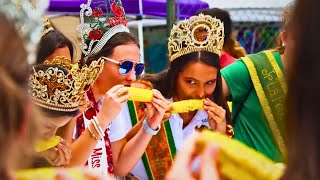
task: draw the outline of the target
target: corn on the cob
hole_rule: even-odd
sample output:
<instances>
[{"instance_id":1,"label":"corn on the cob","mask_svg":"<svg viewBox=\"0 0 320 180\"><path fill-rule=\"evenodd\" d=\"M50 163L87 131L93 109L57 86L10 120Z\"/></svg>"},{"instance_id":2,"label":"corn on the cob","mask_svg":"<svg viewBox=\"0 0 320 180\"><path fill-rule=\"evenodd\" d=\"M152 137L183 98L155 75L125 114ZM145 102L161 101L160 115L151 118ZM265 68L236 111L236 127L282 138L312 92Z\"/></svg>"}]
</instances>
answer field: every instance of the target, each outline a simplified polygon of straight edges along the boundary
<instances>
[{"instance_id":1,"label":"corn on the cob","mask_svg":"<svg viewBox=\"0 0 320 180\"><path fill-rule=\"evenodd\" d=\"M195 146L196 154L201 154L207 143L212 142L219 146L219 154L217 159L219 166L219 170L224 178L229 179L237 180L244 179L248 180L261 179L266 179L270 180L279 179L283 175L284 169L284 165L280 165L275 163L263 155L256 151L246 146L238 141L231 139L227 136L210 131L206 131L208 130L202 132Z\"/></svg>"},{"instance_id":2,"label":"corn on the cob","mask_svg":"<svg viewBox=\"0 0 320 180\"><path fill-rule=\"evenodd\" d=\"M53 136L55 137L49 140L44 140L39 143L36 147L35 150L36 148L36 152L41 152L52 148L56 146L60 143L61 138L58 136Z\"/></svg>"},{"instance_id":3,"label":"corn on the cob","mask_svg":"<svg viewBox=\"0 0 320 180\"><path fill-rule=\"evenodd\" d=\"M170 112L173 114L179 113L183 113L191 111L203 109L204 103L204 99L192 99L188 100L185 100L174 102L168 105L174 107L174 110Z\"/></svg>"},{"instance_id":4,"label":"corn on the cob","mask_svg":"<svg viewBox=\"0 0 320 180\"><path fill-rule=\"evenodd\" d=\"M55 167L51 167L49 168L43 168L25 169L16 171L14 177L15 175L14 179L19 180L33 180L37 179L48 180L55 180L57 179L57 175L61 173L61 168L59 171L59 169ZM63 168L63 173L67 175L69 179L83 180L87 180L89 178L85 174L81 168L65 168L64 170Z\"/></svg>"},{"instance_id":5,"label":"corn on the cob","mask_svg":"<svg viewBox=\"0 0 320 180\"><path fill-rule=\"evenodd\" d=\"M128 94L130 94L129 100L140 102L152 102L153 96L153 92L151 90L138 88L132 87L128 87Z\"/></svg>"}]
</instances>

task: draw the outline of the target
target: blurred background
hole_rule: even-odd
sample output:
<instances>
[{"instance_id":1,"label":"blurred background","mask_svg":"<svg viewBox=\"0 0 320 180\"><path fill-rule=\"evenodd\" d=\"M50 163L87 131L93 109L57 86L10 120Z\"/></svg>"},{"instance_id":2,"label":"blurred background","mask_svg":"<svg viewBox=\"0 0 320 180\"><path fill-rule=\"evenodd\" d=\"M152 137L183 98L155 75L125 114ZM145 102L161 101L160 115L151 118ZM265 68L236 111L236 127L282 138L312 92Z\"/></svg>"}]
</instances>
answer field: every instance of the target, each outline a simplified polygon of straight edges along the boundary
<instances>
[{"instance_id":1,"label":"blurred background","mask_svg":"<svg viewBox=\"0 0 320 180\"><path fill-rule=\"evenodd\" d=\"M123 6L125 10L131 32L137 35L140 41L142 61L146 62L146 72L151 73L156 73L161 71L168 65L167 48L167 40L172 24L189 17L193 15L199 10L205 8L220 8L226 10L230 13L233 24L233 36L245 49L248 54L255 53L265 49L269 49L275 46L275 40L281 27L281 18L282 8L293 0L122 0ZM81 55L80 44L78 34L76 27L79 23L79 18L80 4L86 3L86 0L50 0L48 15L54 24L54 25L71 39L75 45L76 53L75 61L79 59Z\"/></svg>"}]
</instances>

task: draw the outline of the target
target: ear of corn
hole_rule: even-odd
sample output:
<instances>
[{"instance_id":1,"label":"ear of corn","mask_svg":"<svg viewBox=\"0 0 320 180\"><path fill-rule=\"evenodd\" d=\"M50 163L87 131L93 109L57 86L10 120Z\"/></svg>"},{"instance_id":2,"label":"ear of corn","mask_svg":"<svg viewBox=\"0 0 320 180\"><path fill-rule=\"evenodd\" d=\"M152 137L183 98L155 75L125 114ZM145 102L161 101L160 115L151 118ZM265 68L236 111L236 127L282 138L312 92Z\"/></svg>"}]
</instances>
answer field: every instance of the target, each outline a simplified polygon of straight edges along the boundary
<instances>
[{"instance_id":1,"label":"ear of corn","mask_svg":"<svg viewBox=\"0 0 320 180\"><path fill-rule=\"evenodd\" d=\"M58 168L54 167L47 167L43 168L37 168L29 169L17 170L14 175L15 176L14 179L19 180L34 180L38 179L47 180L56 180L58 175L61 174L61 169L59 170ZM63 174L66 174L69 180L70 179L82 180L86 180L89 178L85 175L86 173L80 168L64 168L63 170Z\"/></svg>"},{"instance_id":2,"label":"ear of corn","mask_svg":"<svg viewBox=\"0 0 320 180\"><path fill-rule=\"evenodd\" d=\"M129 100L140 102L152 102L153 96L153 92L151 90L138 88L132 87L128 87L128 92L130 95Z\"/></svg>"},{"instance_id":3,"label":"ear of corn","mask_svg":"<svg viewBox=\"0 0 320 180\"><path fill-rule=\"evenodd\" d=\"M262 179L266 179L271 180L280 179L283 174L285 168L283 164L279 163L275 163L260 153L246 146L238 141L229 138L228 136L207 130L202 132L195 146L196 148L196 154L201 154L208 143L214 143L219 147L219 151L217 161L219 165L219 170L221 173L223 178L236 180L240 180L244 179L249 180Z\"/></svg>"},{"instance_id":4,"label":"ear of corn","mask_svg":"<svg viewBox=\"0 0 320 180\"><path fill-rule=\"evenodd\" d=\"M58 136L53 136L55 137L49 140L44 140L39 143L36 147L35 150L36 148L36 152L41 152L52 148L56 146L60 143L61 138Z\"/></svg>"},{"instance_id":5,"label":"ear of corn","mask_svg":"<svg viewBox=\"0 0 320 180\"><path fill-rule=\"evenodd\" d=\"M179 113L183 113L191 111L203 109L204 103L204 99L192 99L188 100L185 100L174 102L168 105L174 107L174 110L170 112L173 114Z\"/></svg>"}]
</instances>

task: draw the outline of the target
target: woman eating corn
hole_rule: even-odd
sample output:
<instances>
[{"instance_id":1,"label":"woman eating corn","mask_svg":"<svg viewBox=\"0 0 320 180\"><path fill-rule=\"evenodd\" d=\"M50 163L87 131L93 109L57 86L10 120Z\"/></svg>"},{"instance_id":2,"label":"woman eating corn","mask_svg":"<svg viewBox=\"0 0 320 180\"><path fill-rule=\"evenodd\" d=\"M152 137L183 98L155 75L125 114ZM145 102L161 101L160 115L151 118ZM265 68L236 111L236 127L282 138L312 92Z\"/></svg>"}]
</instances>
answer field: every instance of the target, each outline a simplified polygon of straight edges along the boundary
<instances>
[{"instance_id":1,"label":"woman eating corn","mask_svg":"<svg viewBox=\"0 0 320 180\"><path fill-rule=\"evenodd\" d=\"M84 165L87 163L89 169L93 169L99 172L124 176L133 168L142 155L151 138L158 132L160 123L167 108L167 103L159 91L152 90L153 98L151 102L147 104L147 115L145 119L143 128L140 128L133 138L128 141L125 137L126 119L131 120L127 105L129 96L127 93L128 89L124 86L130 86L144 70L144 64L140 63L139 44L135 36L129 33L123 7L120 0L105 1L98 1L92 2L88 0L87 4L81 4L80 18L81 23L78 27L82 41L81 45L83 56L82 61L87 64L94 60L103 59L105 63L102 72L87 94L90 106L82 116L78 117L76 124L75 140L72 144L72 154L71 165ZM89 24L84 22L86 18L90 19ZM87 13L88 9L93 12Z\"/></svg>"},{"instance_id":2,"label":"woman eating corn","mask_svg":"<svg viewBox=\"0 0 320 180\"><path fill-rule=\"evenodd\" d=\"M227 123L230 118L230 113L222 95L222 89L220 72L220 63L219 58L223 45L223 25L220 20L207 15L202 14L198 16L194 16L187 20L180 22L171 30L171 34L169 38L168 47L170 63L169 68L160 74L152 75L147 75L142 79L149 80L161 92L168 101L173 103L168 105L174 107L170 114L172 114L168 121L164 122L160 131L150 142L142 159L131 172L129 176L133 176L138 179L163 179L172 164L172 160L176 152L180 150L184 140L194 131L206 128L223 133L227 132Z\"/></svg>"}]
</instances>

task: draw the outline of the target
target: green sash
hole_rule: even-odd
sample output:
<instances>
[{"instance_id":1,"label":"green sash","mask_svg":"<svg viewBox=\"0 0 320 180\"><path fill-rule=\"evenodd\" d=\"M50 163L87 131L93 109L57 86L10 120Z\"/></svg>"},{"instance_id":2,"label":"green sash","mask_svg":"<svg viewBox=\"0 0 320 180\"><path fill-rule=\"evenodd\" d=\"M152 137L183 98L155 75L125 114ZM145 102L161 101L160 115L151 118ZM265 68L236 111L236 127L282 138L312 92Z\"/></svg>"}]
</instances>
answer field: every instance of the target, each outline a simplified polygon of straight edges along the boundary
<instances>
[{"instance_id":1,"label":"green sash","mask_svg":"<svg viewBox=\"0 0 320 180\"><path fill-rule=\"evenodd\" d=\"M283 158L286 159L286 153L285 144L283 139L284 135L284 104L287 92L287 89L283 74L274 56L271 51L265 51L263 52L246 57L241 58L247 67L257 95L265 116L267 120L277 146L281 153Z\"/></svg>"},{"instance_id":2,"label":"green sash","mask_svg":"<svg viewBox=\"0 0 320 180\"><path fill-rule=\"evenodd\" d=\"M153 136L142 157L143 164L144 164L149 180L158 179L164 179L167 172L173 163L173 159L176 153L176 149L171 129L169 121L165 121L167 122L162 123L161 128L157 135ZM138 123L139 119L138 121L135 105L133 101L128 101L128 106L130 114L132 125L133 126Z\"/></svg>"}]
</instances>

